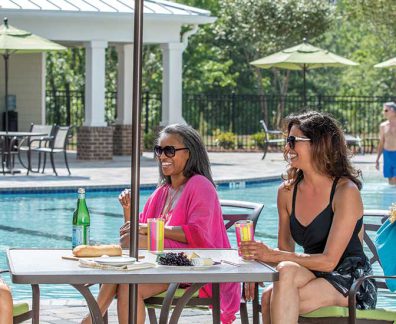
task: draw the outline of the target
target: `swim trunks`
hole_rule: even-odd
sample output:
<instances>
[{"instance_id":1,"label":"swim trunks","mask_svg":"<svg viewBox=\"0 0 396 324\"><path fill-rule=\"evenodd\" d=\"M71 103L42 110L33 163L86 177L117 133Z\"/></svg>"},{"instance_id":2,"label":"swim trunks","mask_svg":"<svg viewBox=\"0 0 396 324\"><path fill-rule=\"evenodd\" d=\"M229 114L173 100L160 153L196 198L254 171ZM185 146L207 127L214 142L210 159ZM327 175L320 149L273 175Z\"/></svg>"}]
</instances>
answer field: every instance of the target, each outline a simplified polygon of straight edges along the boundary
<instances>
[{"instance_id":1,"label":"swim trunks","mask_svg":"<svg viewBox=\"0 0 396 324\"><path fill-rule=\"evenodd\" d=\"M384 149L383 151L384 161L383 173L385 178L389 178L396 177L396 151L389 151Z\"/></svg>"}]
</instances>

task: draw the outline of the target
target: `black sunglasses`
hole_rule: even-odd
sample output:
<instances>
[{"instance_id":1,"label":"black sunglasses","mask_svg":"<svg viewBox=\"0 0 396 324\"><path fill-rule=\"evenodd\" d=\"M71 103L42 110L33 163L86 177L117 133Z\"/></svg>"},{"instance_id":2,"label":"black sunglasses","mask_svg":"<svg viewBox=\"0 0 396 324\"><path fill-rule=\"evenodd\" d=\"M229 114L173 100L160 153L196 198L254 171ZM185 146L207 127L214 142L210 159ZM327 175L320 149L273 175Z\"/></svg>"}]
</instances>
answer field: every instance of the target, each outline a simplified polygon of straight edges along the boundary
<instances>
[{"instance_id":1,"label":"black sunglasses","mask_svg":"<svg viewBox=\"0 0 396 324\"><path fill-rule=\"evenodd\" d=\"M167 157L171 158L175 156L176 152L180 150L189 150L189 149L185 147L183 148L176 148L173 146L168 146L162 147L158 145L155 145L154 148L154 152L157 157L159 157L164 153Z\"/></svg>"},{"instance_id":2,"label":"black sunglasses","mask_svg":"<svg viewBox=\"0 0 396 324\"><path fill-rule=\"evenodd\" d=\"M293 148L294 150L296 143L296 142L303 141L311 141L311 139L305 137L289 136L286 138L286 142L292 150Z\"/></svg>"}]
</instances>

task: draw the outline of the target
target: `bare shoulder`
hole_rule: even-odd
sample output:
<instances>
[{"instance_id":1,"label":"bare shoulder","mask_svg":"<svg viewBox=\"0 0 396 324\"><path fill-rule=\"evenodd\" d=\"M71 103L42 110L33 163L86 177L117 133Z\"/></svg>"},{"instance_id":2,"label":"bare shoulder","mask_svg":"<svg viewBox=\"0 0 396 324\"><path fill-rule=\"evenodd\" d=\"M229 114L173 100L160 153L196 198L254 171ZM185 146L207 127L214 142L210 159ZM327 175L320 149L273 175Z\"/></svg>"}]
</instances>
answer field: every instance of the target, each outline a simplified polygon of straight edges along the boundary
<instances>
[{"instance_id":1,"label":"bare shoulder","mask_svg":"<svg viewBox=\"0 0 396 324\"><path fill-rule=\"evenodd\" d=\"M291 208L291 204L293 191L294 185L290 185L287 181L284 181L278 188L277 202L278 208L278 209L282 209L285 208L288 212Z\"/></svg>"},{"instance_id":2,"label":"bare shoulder","mask_svg":"<svg viewBox=\"0 0 396 324\"><path fill-rule=\"evenodd\" d=\"M291 195L293 191L294 185L290 185L288 181L284 181L279 185L278 190L278 197L280 196L284 197L283 196L287 197Z\"/></svg>"},{"instance_id":3,"label":"bare shoulder","mask_svg":"<svg viewBox=\"0 0 396 324\"><path fill-rule=\"evenodd\" d=\"M356 209L363 210L363 206L361 197L360 192L356 184L351 180L347 178L341 178L338 182L334 198L333 204L336 210L337 207L346 207Z\"/></svg>"},{"instance_id":4,"label":"bare shoulder","mask_svg":"<svg viewBox=\"0 0 396 324\"><path fill-rule=\"evenodd\" d=\"M337 184L336 191L335 195L336 194L338 193L342 195L356 194L360 195L360 192L356 184L351 180L349 178L343 177L344 178L340 178Z\"/></svg>"},{"instance_id":5,"label":"bare shoulder","mask_svg":"<svg viewBox=\"0 0 396 324\"><path fill-rule=\"evenodd\" d=\"M380 128L384 128L385 126L389 125L389 121L387 120L385 121L380 124Z\"/></svg>"}]
</instances>

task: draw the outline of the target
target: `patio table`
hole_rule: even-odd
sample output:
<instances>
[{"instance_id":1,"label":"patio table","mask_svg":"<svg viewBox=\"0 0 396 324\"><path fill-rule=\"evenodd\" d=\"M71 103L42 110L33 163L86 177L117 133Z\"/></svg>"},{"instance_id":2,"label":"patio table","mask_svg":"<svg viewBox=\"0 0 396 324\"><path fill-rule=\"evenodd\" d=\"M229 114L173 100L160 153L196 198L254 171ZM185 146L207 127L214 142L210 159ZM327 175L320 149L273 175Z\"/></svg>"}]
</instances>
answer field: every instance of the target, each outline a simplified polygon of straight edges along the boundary
<instances>
[{"instance_id":1,"label":"patio table","mask_svg":"<svg viewBox=\"0 0 396 324\"><path fill-rule=\"evenodd\" d=\"M64 249L28 249L13 248L6 250L12 283L37 285L42 284L70 284L82 294L86 301L91 313L94 323L100 324L104 323L97 304L94 298L86 284L107 283L139 284L144 283L182 283L189 282L194 284L197 289L207 283L211 283L215 286L223 282L253 282L274 281L278 280L278 273L268 265L254 261L244 262L239 266L222 263L207 269L186 271L167 267L156 267L147 269L127 271L115 271L80 267L76 261L62 259L62 256L70 256L72 251ZM216 261L223 260L234 262L240 262L237 250L229 249L183 249L188 253L195 252L202 257L210 257ZM145 250L140 250L138 255L144 255L144 262L155 262L156 256ZM33 323L39 323L39 303L33 303ZM160 324L165 324L168 320L168 314L160 315ZM179 313L185 304L176 305L174 312ZM161 312L168 312L170 308L165 305L161 308ZM178 318L171 318L170 323L177 323ZM168 250L172 252L181 250Z\"/></svg>"},{"instance_id":2,"label":"patio table","mask_svg":"<svg viewBox=\"0 0 396 324\"><path fill-rule=\"evenodd\" d=\"M11 131L7 132L3 131L0 131L0 137L4 137L5 139L5 144L6 144L4 148L3 155L5 152L7 153L6 166L8 170L4 172L13 174L16 173L20 173L20 170L14 170L11 160L11 155L12 147L16 140L19 139L27 137L36 136L48 136L48 134L46 133L32 132L25 132Z\"/></svg>"}]
</instances>

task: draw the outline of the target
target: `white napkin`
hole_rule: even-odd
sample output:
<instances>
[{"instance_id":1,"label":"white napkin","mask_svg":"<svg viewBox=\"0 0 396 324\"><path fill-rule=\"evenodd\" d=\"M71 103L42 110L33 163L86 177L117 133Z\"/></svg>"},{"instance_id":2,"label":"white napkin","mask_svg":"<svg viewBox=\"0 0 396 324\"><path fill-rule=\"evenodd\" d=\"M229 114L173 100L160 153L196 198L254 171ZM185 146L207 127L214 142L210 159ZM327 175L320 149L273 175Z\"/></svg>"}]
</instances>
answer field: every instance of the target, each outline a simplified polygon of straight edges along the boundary
<instances>
[{"instance_id":1,"label":"white napkin","mask_svg":"<svg viewBox=\"0 0 396 324\"><path fill-rule=\"evenodd\" d=\"M120 266L106 265L97 263L91 259L79 259L79 266L82 267L93 268L105 270L131 271L143 269L152 268L158 266L154 263L146 262L138 262L138 261L132 264Z\"/></svg>"}]
</instances>

